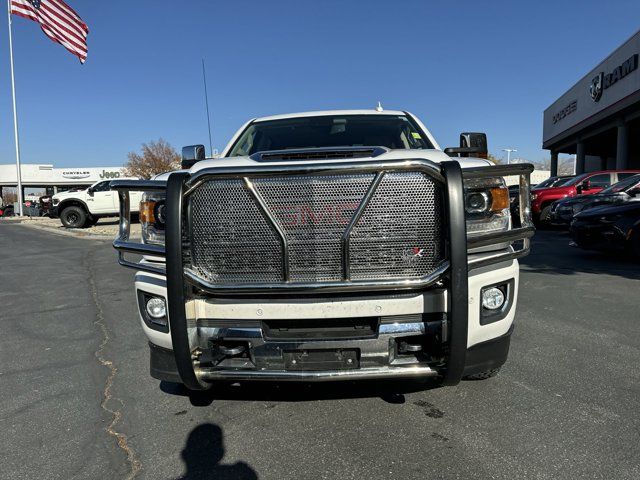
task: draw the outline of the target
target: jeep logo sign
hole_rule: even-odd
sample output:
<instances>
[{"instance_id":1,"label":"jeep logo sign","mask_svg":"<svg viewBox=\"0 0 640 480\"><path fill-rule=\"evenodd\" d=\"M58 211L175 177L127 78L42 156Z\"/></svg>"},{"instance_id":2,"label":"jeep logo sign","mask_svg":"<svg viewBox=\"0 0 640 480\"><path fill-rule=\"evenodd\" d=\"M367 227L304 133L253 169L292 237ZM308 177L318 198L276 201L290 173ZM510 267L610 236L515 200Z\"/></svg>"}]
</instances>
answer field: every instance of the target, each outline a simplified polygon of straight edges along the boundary
<instances>
[{"instance_id":1,"label":"jeep logo sign","mask_svg":"<svg viewBox=\"0 0 640 480\"><path fill-rule=\"evenodd\" d=\"M101 174L98 176L102 179L113 179L120 178L120 172L118 171L109 171L103 170Z\"/></svg>"},{"instance_id":2,"label":"jeep logo sign","mask_svg":"<svg viewBox=\"0 0 640 480\"><path fill-rule=\"evenodd\" d=\"M598 102L602 96L604 91L634 71L638 68L638 54L634 54L620 65L613 69L611 73L606 74L602 71L592 79L589 89L590 96L594 102Z\"/></svg>"}]
</instances>

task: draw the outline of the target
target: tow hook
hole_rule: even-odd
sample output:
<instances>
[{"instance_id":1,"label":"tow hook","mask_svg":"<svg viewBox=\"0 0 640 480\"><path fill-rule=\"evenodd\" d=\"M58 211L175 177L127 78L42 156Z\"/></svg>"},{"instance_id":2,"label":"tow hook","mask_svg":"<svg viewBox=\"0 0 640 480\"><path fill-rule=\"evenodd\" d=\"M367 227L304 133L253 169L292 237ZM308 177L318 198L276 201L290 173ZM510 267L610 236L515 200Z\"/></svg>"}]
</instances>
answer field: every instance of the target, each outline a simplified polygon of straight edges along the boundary
<instances>
[{"instance_id":1,"label":"tow hook","mask_svg":"<svg viewBox=\"0 0 640 480\"><path fill-rule=\"evenodd\" d=\"M403 341L399 343L398 348L398 352L401 353L416 353L422 351L423 347L419 344L410 344L406 342Z\"/></svg>"},{"instance_id":2,"label":"tow hook","mask_svg":"<svg viewBox=\"0 0 640 480\"><path fill-rule=\"evenodd\" d=\"M200 365L208 365L215 366L219 364L223 359L240 355L246 351L246 347L243 345L227 346L219 344L212 344L209 348L203 350L200 356L199 361Z\"/></svg>"}]
</instances>

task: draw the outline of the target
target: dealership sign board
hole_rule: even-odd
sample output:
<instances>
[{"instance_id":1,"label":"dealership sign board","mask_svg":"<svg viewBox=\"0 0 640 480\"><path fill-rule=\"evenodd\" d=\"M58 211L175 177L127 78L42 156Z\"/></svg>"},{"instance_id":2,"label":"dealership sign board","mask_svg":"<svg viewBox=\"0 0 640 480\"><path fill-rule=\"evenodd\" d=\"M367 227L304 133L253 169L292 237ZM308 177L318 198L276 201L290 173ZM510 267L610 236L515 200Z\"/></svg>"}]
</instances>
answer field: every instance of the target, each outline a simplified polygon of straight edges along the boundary
<instances>
[{"instance_id":1,"label":"dealership sign board","mask_svg":"<svg viewBox=\"0 0 640 480\"><path fill-rule=\"evenodd\" d=\"M640 91L640 72L639 65L640 43L640 32L638 32L590 72L581 79L561 97L545 110L544 114L543 137L543 143L555 142L563 138L563 133L581 124L587 126L593 116L614 115L619 102L633 94Z\"/></svg>"},{"instance_id":2,"label":"dealership sign board","mask_svg":"<svg viewBox=\"0 0 640 480\"><path fill-rule=\"evenodd\" d=\"M55 168L50 164L22 164L21 169L22 183L25 185L42 186L65 185L89 185L102 180L110 180L120 178L125 175L121 167L90 167L68 168ZM0 186L16 185L17 181L16 168L15 164L0 165Z\"/></svg>"}]
</instances>

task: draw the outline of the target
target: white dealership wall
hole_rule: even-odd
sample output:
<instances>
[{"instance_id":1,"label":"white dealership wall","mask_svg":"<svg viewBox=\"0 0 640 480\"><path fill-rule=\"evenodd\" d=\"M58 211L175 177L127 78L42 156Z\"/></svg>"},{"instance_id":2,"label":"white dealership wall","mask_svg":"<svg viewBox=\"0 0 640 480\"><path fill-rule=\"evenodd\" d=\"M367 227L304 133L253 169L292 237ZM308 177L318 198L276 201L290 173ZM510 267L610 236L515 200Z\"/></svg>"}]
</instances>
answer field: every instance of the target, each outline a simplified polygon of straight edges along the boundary
<instances>
[{"instance_id":1,"label":"white dealership wall","mask_svg":"<svg viewBox=\"0 0 640 480\"><path fill-rule=\"evenodd\" d=\"M22 183L24 187L63 186L76 185L85 185L92 184L98 181L114 179L119 178L124 176L123 167L80 167L56 168L51 164L22 164L21 169ZM0 164L0 187L15 187L17 184L17 170L15 164Z\"/></svg>"}]
</instances>

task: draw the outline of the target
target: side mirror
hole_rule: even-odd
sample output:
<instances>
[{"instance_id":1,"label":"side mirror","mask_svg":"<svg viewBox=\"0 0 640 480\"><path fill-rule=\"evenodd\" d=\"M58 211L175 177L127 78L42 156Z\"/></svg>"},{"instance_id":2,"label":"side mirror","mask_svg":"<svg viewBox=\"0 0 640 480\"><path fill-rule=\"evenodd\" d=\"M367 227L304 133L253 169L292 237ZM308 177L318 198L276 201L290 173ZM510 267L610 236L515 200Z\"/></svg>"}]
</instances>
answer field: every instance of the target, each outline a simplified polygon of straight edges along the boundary
<instances>
[{"instance_id":1,"label":"side mirror","mask_svg":"<svg viewBox=\"0 0 640 480\"><path fill-rule=\"evenodd\" d=\"M191 168L194 164L200 161L205 159L205 149L204 145L194 145L190 146L186 146L182 148L181 163L181 169L187 169Z\"/></svg>"},{"instance_id":2,"label":"side mirror","mask_svg":"<svg viewBox=\"0 0 640 480\"><path fill-rule=\"evenodd\" d=\"M460 134L460 147L450 147L445 149L444 152L451 155L451 154L463 157L475 156L482 158L488 158L488 146L486 134L477 132L464 132Z\"/></svg>"},{"instance_id":3,"label":"side mirror","mask_svg":"<svg viewBox=\"0 0 640 480\"><path fill-rule=\"evenodd\" d=\"M581 185L583 191L587 191L591 189L590 181L588 180L584 180Z\"/></svg>"},{"instance_id":4,"label":"side mirror","mask_svg":"<svg viewBox=\"0 0 640 480\"><path fill-rule=\"evenodd\" d=\"M89 187L87 190L87 192L90 196L94 196L95 190L94 191L93 187Z\"/></svg>"}]
</instances>

